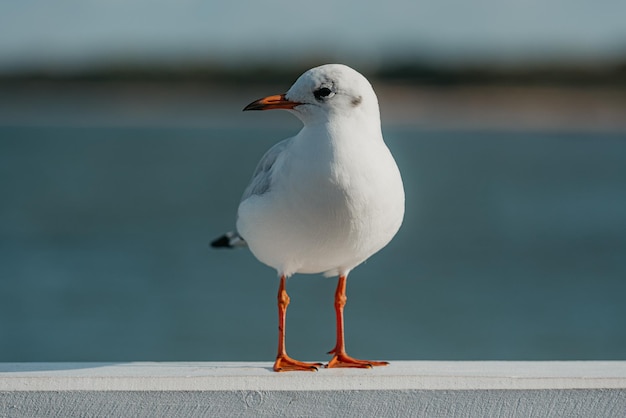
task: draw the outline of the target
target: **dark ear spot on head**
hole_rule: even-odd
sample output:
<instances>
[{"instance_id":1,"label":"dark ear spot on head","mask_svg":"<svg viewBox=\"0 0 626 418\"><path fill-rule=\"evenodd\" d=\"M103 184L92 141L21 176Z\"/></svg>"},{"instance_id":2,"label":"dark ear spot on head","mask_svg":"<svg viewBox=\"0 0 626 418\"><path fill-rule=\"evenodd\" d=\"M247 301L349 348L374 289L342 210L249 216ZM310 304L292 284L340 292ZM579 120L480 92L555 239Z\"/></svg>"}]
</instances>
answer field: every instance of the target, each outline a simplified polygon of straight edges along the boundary
<instances>
[{"instance_id":1,"label":"dark ear spot on head","mask_svg":"<svg viewBox=\"0 0 626 418\"><path fill-rule=\"evenodd\" d=\"M361 104L362 100L362 96L358 96L354 98L353 98L351 102L351 104L355 107Z\"/></svg>"}]
</instances>

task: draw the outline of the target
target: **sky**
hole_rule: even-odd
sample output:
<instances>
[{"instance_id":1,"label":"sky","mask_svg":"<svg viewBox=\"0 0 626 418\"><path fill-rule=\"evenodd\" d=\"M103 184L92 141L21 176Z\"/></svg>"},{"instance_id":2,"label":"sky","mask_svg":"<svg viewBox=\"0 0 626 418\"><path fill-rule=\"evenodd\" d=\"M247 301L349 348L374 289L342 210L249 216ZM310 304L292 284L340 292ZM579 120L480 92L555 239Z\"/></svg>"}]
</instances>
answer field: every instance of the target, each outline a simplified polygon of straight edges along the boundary
<instances>
[{"instance_id":1,"label":"sky","mask_svg":"<svg viewBox=\"0 0 626 418\"><path fill-rule=\"evenodd\" d=\"M433 0L348 1L251 0L229 1L191 0L0 0L0 71L16 71L35 68L65 69L116 62L187 61L244 63L250 61L268 63L302 59L309 57L344 57L375 66L397 58L418 57L447 61L488 60L504 61L559 58L607 59L626 56L626 0Z\"/></svg>"}]
</instances>

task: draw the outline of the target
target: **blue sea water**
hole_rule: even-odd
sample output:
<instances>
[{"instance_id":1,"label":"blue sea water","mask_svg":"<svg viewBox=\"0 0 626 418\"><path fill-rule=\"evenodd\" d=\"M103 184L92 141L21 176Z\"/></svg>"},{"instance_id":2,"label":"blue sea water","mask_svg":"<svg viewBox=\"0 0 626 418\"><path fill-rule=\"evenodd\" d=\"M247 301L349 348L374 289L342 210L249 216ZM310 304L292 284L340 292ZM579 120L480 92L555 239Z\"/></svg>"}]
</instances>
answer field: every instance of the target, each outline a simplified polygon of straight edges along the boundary
<instances>
[{"instance_id":1,"label":"blue sea water","mask_svg":"<svg viewBox=\"0 0 626 418\"><path fill-rule=\"evenodd\" d=\"M295 133L291 129L213 128L0 126L0 361L256 360L274 360L277 334L276 294L278 282L274 271L256 261L248 251L210 250L208 242L233 226L239 198L259 157L277 140ZM416 128L386 127L385 135L403 173L406 191L406 219L393 243L352 272L347 285L346 334L348 352L357 357L387 359L513 359L517 360L626 359L626 135L615 133L432 131ZM287 320L287 349L295 358L323 361L334 344L333 279L296 275L287 283L291 300Z\"/></svg>"}]
</instances>

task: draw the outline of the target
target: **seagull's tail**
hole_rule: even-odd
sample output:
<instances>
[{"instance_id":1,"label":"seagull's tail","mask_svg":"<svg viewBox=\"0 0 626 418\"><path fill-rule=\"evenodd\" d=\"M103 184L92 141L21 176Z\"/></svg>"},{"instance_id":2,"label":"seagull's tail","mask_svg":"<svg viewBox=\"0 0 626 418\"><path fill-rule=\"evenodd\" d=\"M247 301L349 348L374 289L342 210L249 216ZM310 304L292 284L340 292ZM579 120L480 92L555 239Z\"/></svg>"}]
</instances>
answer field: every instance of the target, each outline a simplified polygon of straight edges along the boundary
<instances>
[{"instance_id":1,"label":"seagull's tail","mask_svg":"<svg viewBox=\"0 0 626 418\"><path fill-rule=\"evenodd\" d=\"M211 242L210 246L214 248L234 248L243 247L247 245L244 239L236 232L227 232L227 233L216 239Z\"/></svg>"}]
</instances>

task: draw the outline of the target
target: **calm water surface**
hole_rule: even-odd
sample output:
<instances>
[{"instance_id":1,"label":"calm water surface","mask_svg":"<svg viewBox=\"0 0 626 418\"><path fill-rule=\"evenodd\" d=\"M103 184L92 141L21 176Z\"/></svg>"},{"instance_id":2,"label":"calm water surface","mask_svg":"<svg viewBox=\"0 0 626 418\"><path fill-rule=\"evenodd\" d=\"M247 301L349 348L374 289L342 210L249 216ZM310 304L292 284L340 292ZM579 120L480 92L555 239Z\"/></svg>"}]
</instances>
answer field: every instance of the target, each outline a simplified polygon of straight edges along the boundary
<instances>
[{"instance_id":1,"label":"calm water surface","mask_svg":"<svg viewBox=\"0 0 626 418\"><path fill-rule=\"evenodd\" d=\"M206 243L234 225L237 202L259 157L275 141L295 132L267 127L260 131L250 128L83 128L2 126L0 134L0 361L250 360L273 360L276 347L276 294L278 282L273 271L256 261L248 251L213 251ZM384 132L405 179L407 212L405 222L394 242L350 275L346 313L347 347L353 356L388 359L626 359L626 136L622 134L428 131L387 127ZM296 276L287 284L291 299L288 316L287 345L294 358L323 361L334 344L333 280L317 276Z\"/></svg>"}]
</instances>

